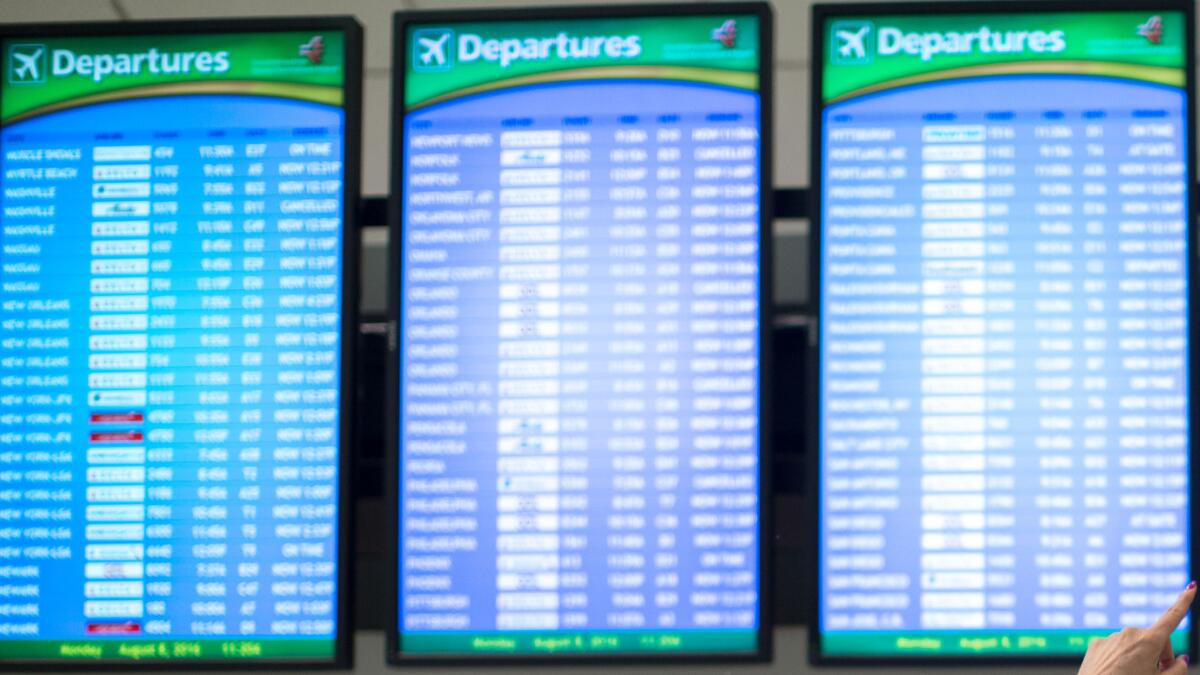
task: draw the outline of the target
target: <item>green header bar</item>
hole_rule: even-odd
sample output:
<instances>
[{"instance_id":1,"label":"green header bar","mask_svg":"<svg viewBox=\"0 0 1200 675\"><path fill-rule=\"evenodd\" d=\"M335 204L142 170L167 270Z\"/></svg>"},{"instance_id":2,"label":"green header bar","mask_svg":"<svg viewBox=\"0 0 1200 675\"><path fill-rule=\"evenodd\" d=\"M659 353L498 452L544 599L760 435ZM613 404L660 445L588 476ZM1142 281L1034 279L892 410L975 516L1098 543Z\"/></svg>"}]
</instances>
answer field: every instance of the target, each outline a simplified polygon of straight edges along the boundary
<instances>
[{"instance_id":1,"label":"green header bar","mask_svg":"<svg viewBox=\"0 0 1200 675\"><path fill-rule=\"evenodd\" d=\"M1186 27L1183 12L1094 12L912 15L898 16L851 16L827 18L824 30L825 51L822 74L822 100L830 102L904 85L965 77L1030 74L1074 74L1140 79L1183 88L1185 84Z\"/></svg>"},{"instance_id":2,"label":"green header bar","mask_svg":"<svg viewBox=\"0 0 1200 675\"><path fill-rule=\"evenodd\" d=\"M610 654L664 652L681 653L754 653L758 647L758 637L756 631L736 630L684 630L680 631L560 631L543 633L536 631L486 632L426 632L401 635L401 652L409 654L454 655Z\"/></svg>"},{"instance_id":3,"label":"green header bar","mask_svg":"<svg viewBox=\"0 0 1200 675\"><path fill-rule=\"evenodd\" d=\"M99 661L104 660L129 661L263 660L330 661L335 657L335 645L333 639L249 639L159 640L150 638L136 639L111 638L100 640L0 640L0 660L43 661Z\"/></svg>"},{"instance_id":4,"label":"green header bar","mask_svg":"<svg viewBox=\"0 0 1200 675\"><path fill-rule=\"evenodd\" d=\"M0 121L4 122L88 103L149 96L206 93L242 93L288 97L341 105L344 77L344 35L339 31L305 32L147 35L64 38L11 37L0 44Z\"/></svg>"},{"instance_id":5,"label":"green header bar","mask_svg":"<svg viewBox=\"0 0 1200 675\"><path fill-rule=\"evenodd\" d=\"M861 657L932 657L974 655L1009 656L1082 656L1091 642L1111 635L1113 631L1010 631L995 630L958 632L936 631L900 632L823 632L820 639L822 652L825 656ZM1175 631L1170 639L1176 653L1186 652L1188 645L1188 631Z\"/></svg>"},{"instance_id":6,"label":"green header bar","mask_svg":"<svg viewBox=\"0 0 1200 675\"><path fill-rule=\"evenodd\" d=\"M756 89L759 60L758 19L755 15L714 15L455 23L408 26L404 100L406 109L490 89L579 79L677 79Z\"/></svg>"}]
</instances>

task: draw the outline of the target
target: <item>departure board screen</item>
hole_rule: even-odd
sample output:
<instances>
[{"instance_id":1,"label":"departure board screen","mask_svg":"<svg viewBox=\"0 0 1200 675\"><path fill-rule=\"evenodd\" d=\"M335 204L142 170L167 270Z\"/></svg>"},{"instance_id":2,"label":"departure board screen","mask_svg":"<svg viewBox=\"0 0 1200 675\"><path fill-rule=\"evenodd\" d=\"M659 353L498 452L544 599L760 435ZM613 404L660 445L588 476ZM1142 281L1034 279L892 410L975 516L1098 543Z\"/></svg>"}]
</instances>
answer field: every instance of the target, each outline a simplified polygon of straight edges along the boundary
<instances>
[{"instance_id":1,"label":"departure board screen","mask_svg":"<svg viewBox=\"0 0 1200 675\"><path fill-rule=\"evenodd\" d=\"M556 18L545 13L411 15L397 24L398 117L395 141L399 227L392 252L398 266L395 342L398 550L393 659L762 657L764 646L762 500L761 314L769 292L763 285L763 81L769 10L760 4L708 7L693 16L586 10Z\"/></svg>"},{"instance_id":2,"label":"departure board screen","mask_svg":"<svg viewBox=\"0 0 1200 675\"><path fill-rule=\"evenodd\" d=\"M353 21L279 22L52 27L0 30L0 208L0 666L14 662L120 663L115 669L150 663L248 662L333 663L345 657L339 581L343 451L343 312L348 312L343 287L344 214L357 146L347 140L347 81L358 74L359 29Z\"/></svg>"},{"instance_id":3,"label":"departure board screen","mask_svg":"<svg viewBox=\"0 0 1200 675\"><path fill-rule=\"evenodd\" d=\"M812 637L818 658L1002 657L1079 658L1090 641L1125 626L1149 626L1192 578L1190 554L1189 239L1192 147L1189 98L1191 16L1178 6L1134 2L1127 11L1060 10L1040 2L1035 12L986 13L970 4L942 14L878 5L859 11L833 5L819 8L818 136L820 317L819 438L819 628ZM1188 622L1173 637L1175 651L1189 649Z\"/></svg>"}]
</instances>

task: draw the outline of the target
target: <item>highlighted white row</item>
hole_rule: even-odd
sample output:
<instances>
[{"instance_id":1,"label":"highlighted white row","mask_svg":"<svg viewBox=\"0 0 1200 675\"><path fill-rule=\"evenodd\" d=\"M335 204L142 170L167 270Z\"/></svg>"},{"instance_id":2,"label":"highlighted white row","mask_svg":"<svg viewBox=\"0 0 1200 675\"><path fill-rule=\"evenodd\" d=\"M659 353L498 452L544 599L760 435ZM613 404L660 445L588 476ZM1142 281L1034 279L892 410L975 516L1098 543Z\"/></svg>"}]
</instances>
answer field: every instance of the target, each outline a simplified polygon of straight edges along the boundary
<instances>
[{"instance_id":1,"label":"highlighted white row","mask_svg":"<svg viewBox=\"0 0 1200 675\"><path fill-rule=\"evenodd\" d=\"M97 162L126 161L146 161L151 160L152 146L145 145L137 146L98 146L93 148L93 160Z\"/></svg>"},{"instance_id":2,"label":"highlighted white row","mask_svg":"<svg viewBox=\"0 0 1200 675\"><path fill-rule=\"evenodd\" d=\"M145 390L108 390L106 391L89 391L87 400L89 405L95 407L110 407L114 408L141 407L146 406L147 395Z\"/></svg>"},{"instance_id":3,"label":"highlighted white row","mask_svg":"<svg viewBox=\"0 0 1200 675\"><path fill-rule=\"evenodd\" d=\"M93 167L92 178L96 180L118 181L125 180L148 180L151 176L151 164L124 164L122 165L97 165Z\"/></svg>"},{"instance_id":4,"label":"highlighted white row","mask_svg":"<svg viewBox=\"0 0 1200 675\"><path fill-rule=\"evenodd\" d=\"M500 438L498 442L498 453L511 455L548 454L555 454L559 452L559 442L556 436L512 436Z\"/></svg>"}]
</instances>

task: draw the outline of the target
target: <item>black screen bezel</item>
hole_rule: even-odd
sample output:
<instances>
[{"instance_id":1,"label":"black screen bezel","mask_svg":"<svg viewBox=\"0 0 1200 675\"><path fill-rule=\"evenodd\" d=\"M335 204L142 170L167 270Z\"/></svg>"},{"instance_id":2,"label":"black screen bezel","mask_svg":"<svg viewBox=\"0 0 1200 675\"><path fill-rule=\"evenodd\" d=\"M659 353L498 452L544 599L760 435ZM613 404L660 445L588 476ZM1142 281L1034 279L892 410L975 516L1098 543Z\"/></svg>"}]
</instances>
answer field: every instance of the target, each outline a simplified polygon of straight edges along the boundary
<instances>
[{"instance_id":1,"label":"black screen bezel","mask_svg":"<svg viewBox=\"0 0 1200 675\"><path fill-rule=\"evenodd\" d=\"M696 5L584 6L494 10L464 10L397 12L394 16L392 69L391 168L388 223L389 241L388 383L386 488L388 509L388 544L389 614L387 625L387 662L392 665L448 665L473 666L562 663L581 664L768 662L772 653L772 513L770 471L771 462L770 357L770 332L773 314L772 264L773 176L773 17L770 5L764 1L739 3L725 2ZM400 460L398 413L400 407L398 333L402 309L401 285L401 248L404 183L404 99L406 64L410 51L406 37L409 25L436 23L563 20L582 19L696 16L716 16L725 14L755 15L759 22L760 201L759 390L759 621L757 649L751 652L714 652L658 655L622 652L609 654L481 655L456 654L444 656L406 654L402 649L399 630Z\"/></svg>"},{"instance_id":2,"label":"black screen bezel","mask_svg":"<svg viewBox=\"0 0 1200 675\"><path fill-rule=\"evenodd\" d=\"M821 651L821 511L823 500L821 489L822 444L821 421L822 342L819 327L823 305L822 278L822 185L824 149L822 84L825 58L824 27L830 18L875 16L935 16L961 14L1034 13L1134 11L1138 12L1173 11L1183 13L1186 60L1185 110L1187 119L1186 174L1188 218L1187 225L1188 296L1189 386L1197 381L1197 347L1200 335L1193 313L1200 299L1197 288L1197 265L1193 260L1197 231L1195 216L1199 202L1195 182L1196 134L1194 9L1191 0L972 0L961 2L939 0L928 2L814 4L810 29L812 74L810 94L810 187L809 212L811 241L809 255L812 311L819 324L812 360L817 389L807 413L814 452L809 460L807 486L815 500L810 517L813 574L810 580L811 604L808 643L809 660L813 665L864 666L895 666L1030 665L1077 664L1083 655L1002 655L972 656L965 654L897 656L827 655ZM1189 399L1189 528L1194 528L1197 514L1196 491L1200 474L1194 458L1197 419L1200 412L1200 401L1193 394ZM1190 575L1195 578L1200 544L1192 533L1189 541ZM1193 625L1189 631L1188 653L1194 662L1197 655L1197 628Z\"/></svg>"},{"instance_id":3,"label":"black screen bezel","mask_svg":"<svg viewBox=\"0 0 1200 675\"><path fill-rule=\"evenodd\" d=\"M7 57L2 48L13 39L46 38L68 38L247 33L274 33L300 31L340 31L343 35L344 95L343 164L341 339L340 371L337 572L338 603L334 655L332 659L180 659L152 660L116 659L0 660L0 671L152 670L315 670L352 668L353 662L353 596L354 500L351 493L354 461L353 434L354 358L358 332L359 271L358 216L360 202L363 51L362 26L352 16L317 16L301 18L291 17L71 23L12 24L0 26L0 66ZM3 140L0 126L0 146Z\"/></svg>"}]
</instances>

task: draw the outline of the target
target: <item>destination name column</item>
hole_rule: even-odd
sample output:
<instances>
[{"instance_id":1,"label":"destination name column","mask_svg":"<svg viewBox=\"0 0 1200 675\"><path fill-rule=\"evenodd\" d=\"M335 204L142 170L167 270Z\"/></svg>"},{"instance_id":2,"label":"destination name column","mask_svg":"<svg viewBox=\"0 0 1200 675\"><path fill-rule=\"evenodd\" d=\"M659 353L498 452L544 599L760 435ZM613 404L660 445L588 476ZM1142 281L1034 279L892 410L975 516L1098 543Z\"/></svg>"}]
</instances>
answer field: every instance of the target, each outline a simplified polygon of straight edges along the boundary
<instances>
[{"instance_id":1,"label":"destination name column","mask_svg":"<svg viewBox=\"0 0 1200 675\"><path fill-rule=\"evenodd\" d=\"M886 127L831 116L828 137L823 236L825 240L823 328L826 342L822 365L824 386L823 443L827 455L824 461L825 566L828 583L823 604L826 630L891 630L917 627L915 584L920 552L907 541L893 537L904 525L897 514L920 498L919 470L911 453L920 434L913 426L913 405L919 393L920 376L910 357L920 349L920 291L919 240L910 233L918 230L917 208L904 188L918 167L908 149L920 145L919 131L906 126Z\"/></svg>"},{"instance_id":2,"label":"destination name column","mask_svg":"<svg viewBox=\"0 0 1200 675\"><path fill-rule=\"evenodd\" d=\"M71 488L81 417L76 411L82 399L73 392L80 387L69 368L80 360L84 342L70 336L86 315L72 299L87 282L87 274L66 275L54 262L86 256L86 243L59 224L86 217L87 200L74 198L88 189L80 177L82 148L8 135L0 165L2 172L0 251L0 439L0 471L7 485L0 484L0 515L8 525L0 547L4 561L0 566L0 590L5 600L1 605L0 638L33 639L59 618L42 600L51 580L79 554L72 548L79 529L63 530L78 518L71 507L82 497ZM50 541L51 533L66 534Z\"/></svg>"},{"instance_id":3,"label":"destination name column","mask_svg":"<svg viewBox=\"0 0 1200 675\"><path fill-rule=\"evenodd\" d=\"M400 469L401 491L401 631L491 630L495 625L495 574L479 575L474 560L496 559L487 530L495 527L496 450L480 455L480 448L495 448L497 436L495 360L499 320L495 314L497 273L495 173L472 173L468 167L495 166L499 160L496 133L442 133L419 121L410 124L405 174L403 320L399 346L403 351Z\"/></svg>"}]
</instances>

